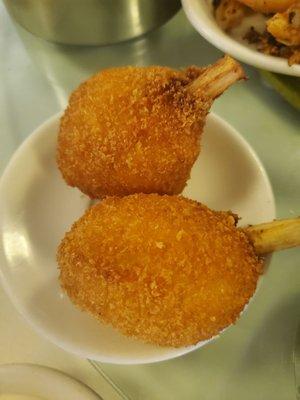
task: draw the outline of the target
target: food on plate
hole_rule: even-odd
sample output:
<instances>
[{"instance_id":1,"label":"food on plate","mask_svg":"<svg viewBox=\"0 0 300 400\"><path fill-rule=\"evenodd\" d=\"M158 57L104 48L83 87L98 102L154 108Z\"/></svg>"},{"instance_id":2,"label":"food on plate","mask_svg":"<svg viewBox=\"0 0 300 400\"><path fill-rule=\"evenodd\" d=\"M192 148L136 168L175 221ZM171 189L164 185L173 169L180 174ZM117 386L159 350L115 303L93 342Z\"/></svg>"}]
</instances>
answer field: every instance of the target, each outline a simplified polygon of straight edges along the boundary
<instances>
[{"instance_id":1,"label":"food on plate","mask_svg":"<svg viewBox=\"0 0 300 400\"><path fill-rule=\"evenodd\" d=\"M249 13L249 9L247 7L237 0L227 0L218 2L215 11L215 17L217 21L219 26L224 30L229 31L240 24L245 16Z\"/></svg>"},{"instance_id":2,"label":"food on plate","mask_svg":"<svg viewBox=\"0 0 300 400\"><path fill-rule=\"evenodd\" d=\"M258 279L262 271L262 261L256 254L245 232L236 228L237 216L229 212L214 211L199 203L180 196L161 196L157 194L137 194L124 197L109 197L92 207L76 222L60 244L57 257L60 270L61 285L74 303L100 320L113 326L124 334L152 344L177 347L192 345L216 335L226 327L234 323L255 291Z\"/></svg>"},{"instance_id":3,"label":"food on plate","mask_svg":"<svg viewBox=\"0 0 300 400\"><path fill-rule=\"evenodd\" d=\"M281 12L285 10L296 1L294 0L237 0L241 3L256 11L266 14L278 12Z\"/></svg>"},{"instance_id":4,"label":"food on plate","mask_svg":"<svg viewBox=\"0 0 300 400\"><path fill-rule=\"evenodd\" d=\"M228 55L214 64L205 68L191 67L181 70L177 70L166 67L153 66L149 67L122 67L103 70L78 87L70 97L69 104L62 118L58 137L57 162L63 177L70 186L77 187L92 198L102 198L109 195L117 195L121 196L139 192L147 193L176 194L181 192L189 178L191 169L200 151L200 140L206 116L215 98L236 81L244 77L244 73L240 65Z\"/></svg>"},{"instance_id":5,"label":"food on plate","mask_svg":"<svg viewBox=\"0 0 300 400\"><path fill-rule=\"evenodd\" d=\"M300 64L300 0L284 1L261 1L239 0L219 0L213 2L216 21L220 27L236 39L246 41L252 46L262 53L273 56L287 58L289 65Z\"/></svg>"},{"instance_id":6,"label":"food on plate","mask_svg":"<svg viewBox=\"0 0 300 400\"><path fill-rule=\"evenodd\" d=\"M272 18L268 20L267 25L267 29L277 41L284 44L288 46L300 46L300 1L290 6L285 12L275 14Z\"/></svg>"}]
</instances>

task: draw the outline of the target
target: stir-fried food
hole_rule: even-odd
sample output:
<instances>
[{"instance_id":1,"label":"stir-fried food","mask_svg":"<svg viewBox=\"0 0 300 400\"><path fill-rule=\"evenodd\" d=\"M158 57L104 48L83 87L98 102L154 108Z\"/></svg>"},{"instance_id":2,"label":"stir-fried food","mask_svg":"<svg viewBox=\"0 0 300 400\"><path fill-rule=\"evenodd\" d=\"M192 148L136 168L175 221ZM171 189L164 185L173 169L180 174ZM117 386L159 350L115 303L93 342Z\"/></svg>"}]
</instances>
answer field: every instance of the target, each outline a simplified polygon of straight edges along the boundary
<instances>
[{"instance_id":1,"label":"stir-fried food","mask_svg":"<svg viewBox=\"0 0 300 400\"><path fill-rule=\"evenodd\" d=\"M284 11L296 1L294 0L237 0L241 3L247 6L255 11L260 12L266 14L279 12L283 12Z\"/></svg>"},{"instance_id":2,"label":"stir-fried food","mask_svg":"<svg viewBox=\"0 0 300 400\"><path fill-rule=\"evenodd\" d=\"M284 12L275 14L267 23L267 29L277 41L284 44L288 46L300 46L300 2L294 4L290 7Z\"/></svg>"},{"instance_id":3,"label":"stir-fried food","mask_svg":"<svg viewBox=\"0 0 300 400\"><path fill-rule=\"evenodd\" d=\"M251 25L243 35L243 39L255 47L259 51L269 55L286 58L290 65L300 63L300 0L274 1L230 0L218 0L213 2L215 13L215 18L222 29L230 33L237 27L241 25L245 17L261 13L265 14L265 29L262 30L260 26Z\"/></svg>"},{"instance_id":4,"label":"stir-fried food","mask_svg":"<svg viewBox=\"0 0 300 400\"><path fill-rule=\"evenodd\" d=\"M218 6L216 8L215 12L215 16L219 26L225 31L229 31L239 25L243 19L248 13L248 8L237 0L227 0L218 2Z\"/></svg>"}]
</instances>

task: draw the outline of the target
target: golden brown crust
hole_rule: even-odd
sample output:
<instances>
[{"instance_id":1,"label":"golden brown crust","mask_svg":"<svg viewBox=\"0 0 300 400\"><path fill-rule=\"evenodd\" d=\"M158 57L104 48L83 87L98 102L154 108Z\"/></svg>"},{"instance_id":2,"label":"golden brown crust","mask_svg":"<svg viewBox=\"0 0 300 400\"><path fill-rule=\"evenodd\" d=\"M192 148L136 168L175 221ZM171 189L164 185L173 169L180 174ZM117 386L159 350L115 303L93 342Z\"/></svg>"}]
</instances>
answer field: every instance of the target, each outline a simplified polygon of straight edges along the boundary
<instances>
[{"instance_id":1,"label":"golden brown crust","mask_svg":"<svg viewBox=\"0 0 300 400\"><path fill-rule=\"evenodd\" d=\"M69 185L77 187L92 198L101 198L107 195L124 195L137 192L148 193L152 192L172 194L181 192L189 177L191 168L200 151L199 142L205 118L213 100L204 97L196 98L186 89L187 85L201 73L201 68L192 67L184 71L178 71L165 67L152 66L154 67L123 67L104 70L94 76L81 85L70 97L69 105L62 118L58 140L57 162L64 178Z\"/></svg>"},{"instance_id":2,"label":"golden brown crust","mask_svg":"<svg viewBox=\"0 0 300 400\"><path fill-rule=\"evenodd\" d=\"M235 215L225 212L215 212L196 202L179 196L166 196L138 194L122 198L108 198L88 210L84 216L73 225L71 231L67 233L58 250L61 284L74 303L103 321L110 324L125 334L157 345L178 347L194 344L202 340L210 338L235 321L255 291L262 264L255 254L245 234L235 227Z\"/></svg>"}]
</instances>

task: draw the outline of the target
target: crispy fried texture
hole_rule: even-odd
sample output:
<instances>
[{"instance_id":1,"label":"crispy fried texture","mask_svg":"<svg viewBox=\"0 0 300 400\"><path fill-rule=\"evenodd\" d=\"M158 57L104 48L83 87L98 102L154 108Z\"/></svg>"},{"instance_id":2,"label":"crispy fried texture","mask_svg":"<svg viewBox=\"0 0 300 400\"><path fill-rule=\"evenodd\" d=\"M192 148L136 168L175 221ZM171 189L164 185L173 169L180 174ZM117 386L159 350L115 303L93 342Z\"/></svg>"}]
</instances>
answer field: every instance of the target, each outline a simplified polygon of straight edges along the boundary
<instances>
[{"instance_id":1,"label":"crispy fried texture","mask_svg":"<svg viewBox=\"0 0 300 400\"><path fill-rule=\"evenodd\" d=\"M267 21L267 29L276 39L278 41L288 46L300 46L300 0L296 2L284 12L275 14L272 18Z\"/></svg>"},{"instance_id":2,"label":"crispy fried texture","mask_svg":"<svg viewBox=\"0 0 300 400\"><path fill-rule=\"evenodd\" d=\"M235 227L235 217L231 213L213 211L194 201L179 196L166 196L137 194L122 198L110 197L89 209L83 217L77 221L66 235L58 249L58 261L60 268L60 277L62 286L74 303L94 316L120 330L123 334L134 337L153 344L177 347L191 345L218 334L222 329L235 322L240 313L253 295L262 266L245 234Z\"/></svg>"},{"instance_id":3,"label":"crispy fried texture","mask_svg":"<svg viewBox=\"0 0 300 400\"><path fill-rule=\"evenodd\" d=\"M184 71L178 71L165 67L152 66L154 67L121 67L104 70L83 83L70 97L69 105L62 118L58 140L57 162L64 178L69 185L77 187L92 198L101 198L107 195L124 195L139 192L147 193L151 192L173 194L181 192L190 176L190 170L200 151L199 142L206 115L212 103L212 99L194 95L186 90L186 86L202 72L201 68L191 67Z\"/></svg>"}]
</instances>

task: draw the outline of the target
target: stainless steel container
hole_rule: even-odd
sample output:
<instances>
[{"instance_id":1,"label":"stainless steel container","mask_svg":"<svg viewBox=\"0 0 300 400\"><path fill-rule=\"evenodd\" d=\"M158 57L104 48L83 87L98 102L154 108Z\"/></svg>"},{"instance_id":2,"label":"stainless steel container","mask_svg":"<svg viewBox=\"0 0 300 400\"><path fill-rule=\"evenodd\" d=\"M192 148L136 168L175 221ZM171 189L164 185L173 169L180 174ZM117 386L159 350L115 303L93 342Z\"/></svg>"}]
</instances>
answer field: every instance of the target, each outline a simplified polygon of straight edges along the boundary
<instances>
[{"instance_id":1,"label":"stainless steel container","mask_svg":"<svg viewBox=\"0 0 300 400\"><path fill-rule=\"evenodd\" d=\"M16 20L19 24L32 33L40 37L53 42L78 45L86 45L109 44L126 40L139 36L163 24L180 9L180 0L4 0L7 9L12 18Z\"/></svg>"}]
</instances>

